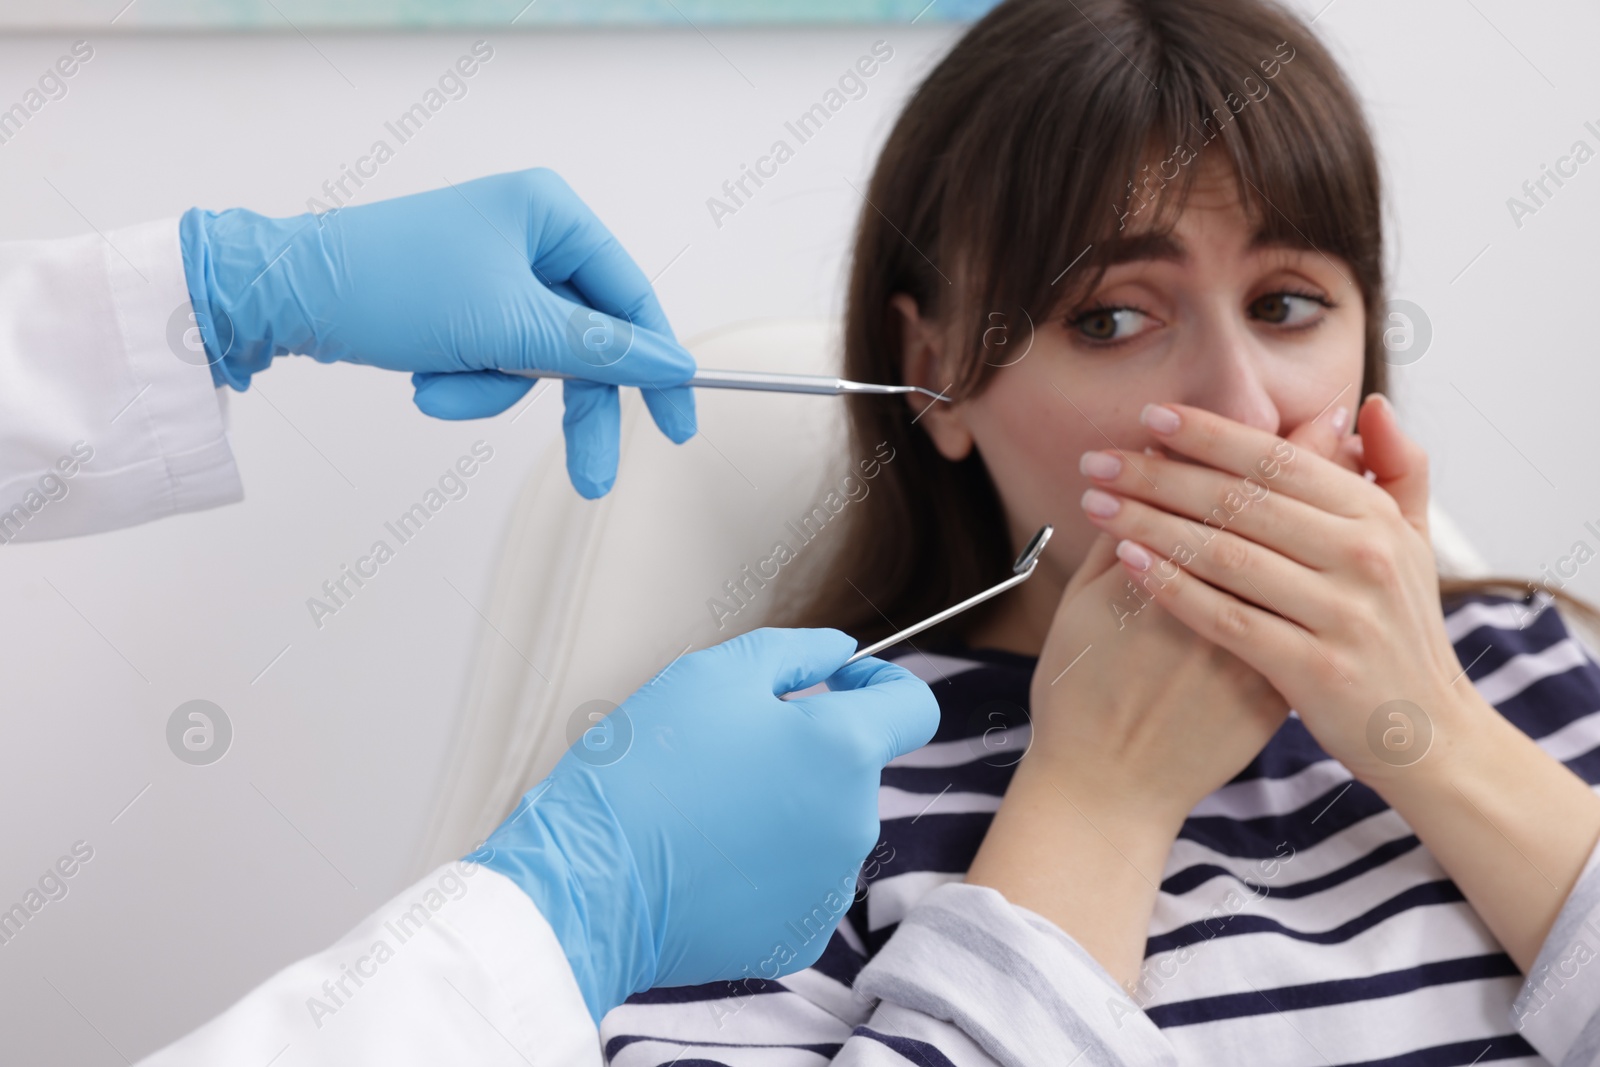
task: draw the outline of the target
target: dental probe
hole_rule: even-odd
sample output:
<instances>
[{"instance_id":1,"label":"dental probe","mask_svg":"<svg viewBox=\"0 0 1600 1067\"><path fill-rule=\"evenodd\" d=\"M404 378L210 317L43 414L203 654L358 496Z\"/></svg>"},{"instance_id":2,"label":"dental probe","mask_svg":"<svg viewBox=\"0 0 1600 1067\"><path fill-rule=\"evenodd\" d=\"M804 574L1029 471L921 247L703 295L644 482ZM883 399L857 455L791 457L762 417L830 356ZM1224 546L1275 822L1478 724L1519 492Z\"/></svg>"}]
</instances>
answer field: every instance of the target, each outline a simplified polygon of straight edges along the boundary
<instances>
[{"instance_id":1,"label":"dental probe","mask_svg":"<svg viewBox=\"0 0 1600 1067\"><path fill-rule=\"evenodd\" d=\"M1034 571L1038 560L1053 532L1053 526L1048 524L1038 530L1013 565L1013 576L959 603L858 651L846 661L845 666L875 654L899 642L949 619L974 606L1026 581Z\"/></svg>"},{"instance_id":2,"label":"dental probe","mask_svg":"<svg viewBox=\"0 0 1600 1067\"><path fill-rule=\"evenodd\" d=\"M922 387L907 385L890 385L855 382L832 376L749 371L701 369L684 384L695 387L825 395L842 395L859 394L882 395L917 393L939 400L949 400L945 396ZM502 368L502 373L531 378L579 379L585 376L552 371L515 370Z\"/></svg>"}]
</instances>

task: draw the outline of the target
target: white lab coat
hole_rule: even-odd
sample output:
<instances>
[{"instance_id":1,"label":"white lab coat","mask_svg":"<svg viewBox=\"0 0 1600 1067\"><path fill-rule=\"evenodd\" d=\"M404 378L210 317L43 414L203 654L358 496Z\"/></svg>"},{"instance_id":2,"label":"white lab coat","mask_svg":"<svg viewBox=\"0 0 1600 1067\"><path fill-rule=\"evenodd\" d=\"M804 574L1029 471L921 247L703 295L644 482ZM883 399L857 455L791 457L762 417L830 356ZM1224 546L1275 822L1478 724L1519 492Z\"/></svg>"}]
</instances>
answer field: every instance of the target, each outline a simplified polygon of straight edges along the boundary
<instances>
[{"instance_id":1,"label":"white lab coat","mask_svg":"<svg viewBox=\"0 0 1600 1067\"><path fill-rule=\"evenodd\" d=\"M500 873L462 861L439 868L380 908L329 949L285 968L207 1024L141 1063L142 1067L270 1067L470 1064L476 1067L505 1064L587 1067L601 1063L598 1035L555 935L528 895Z\"/></svg>"},{"instance_id":2,"label":"white lab coat","mask_svg":"<svg viewBox=\"0 0 1600 1067\"><path fill-rule=\"evenodd\" d=\"M77 238L0 244L0 543L87 534L238 500L244 495L225 431L224 405L197 350L175 219ZM598 1035L558 941L536 906L514 883L492 870L462 862L443 866L394 898L329 949L283 969L212 1021L143 1062L151 1067L264 1067L529 1063L599 1065Z\"/></svg>"},{"instance_id":3,"label":"white lab coat","mask_svg":"<svg viewBox=\"0 0 1600 1067\"><path fill-rule=\"evenodd\" d=\"M192 324L175 222L169 221L65 240L0 243L0 541L31 540L96 532L241 499L243 493L224 431L223 410L203 358L181 347ZM189 356L181 360L167 337L176 317L176 345Z\"/></svg>"}]
</instances>

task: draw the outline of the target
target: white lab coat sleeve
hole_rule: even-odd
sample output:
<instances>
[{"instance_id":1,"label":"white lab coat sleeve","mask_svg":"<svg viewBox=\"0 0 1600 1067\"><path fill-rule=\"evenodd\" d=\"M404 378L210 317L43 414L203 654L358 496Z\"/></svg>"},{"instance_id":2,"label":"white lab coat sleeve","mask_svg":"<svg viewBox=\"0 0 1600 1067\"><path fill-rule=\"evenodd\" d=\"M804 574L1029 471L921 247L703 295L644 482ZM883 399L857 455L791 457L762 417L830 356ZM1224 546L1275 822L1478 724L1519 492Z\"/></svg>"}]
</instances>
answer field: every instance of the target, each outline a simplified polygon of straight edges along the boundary
<instances>
[{"instance_id":1,"label":"white lab coat sleeve","mask_svg":"<svg viewBox=\"0 0 1600 1067\"><path fill-rule=\"evenodd\" d=\"M237 501L244 494L225 432L223 408L194 328L175 218L70 239L0 243L0 543L79 535L135 524L172 514Z\"/></svg>"},{"instance_id":2,"label":"white lab coat sleeve","mask_svg":"<svg viewBox=\"0 0 1600 1067\"><path fill-rule=\"evenodd\" d=\"M391 900L329 949L286 967L201 1028L143 1061L139 1067L403 1067L445 1064L600 1067L599 1036L558 940L534 903L517 885L496 871L461 860L439 868Z\"/></svg>"}]
</instances>

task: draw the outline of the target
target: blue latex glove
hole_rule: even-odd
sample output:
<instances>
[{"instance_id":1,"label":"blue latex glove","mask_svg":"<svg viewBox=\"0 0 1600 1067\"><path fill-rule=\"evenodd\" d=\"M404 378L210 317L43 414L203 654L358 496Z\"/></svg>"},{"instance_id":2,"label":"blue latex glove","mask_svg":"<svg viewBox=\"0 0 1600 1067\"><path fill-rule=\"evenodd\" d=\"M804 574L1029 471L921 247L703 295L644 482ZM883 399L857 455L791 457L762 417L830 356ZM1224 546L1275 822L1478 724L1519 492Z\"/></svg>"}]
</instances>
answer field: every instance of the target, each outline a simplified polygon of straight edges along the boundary
<instances>
[{"instance_id":1,"label":"blue latex glove","mask_svg":"<svg viewBox=\"0 0 1600 1067\"><path fill-rule=\"evenodd\" d=\"M328 212L274 220L242 209L214 212L192 209L180 219L180 239L189 292L216 383L240 390L277 355L292 353L413 372L416 405L425 413L448 420L491 416L509 408L533 386L533 380L494 372L493 368L563 371L589 378L564 384L568 474L581 494L591 499L607 493L616 478L620 416L617 385L641 386L652 417L667 436L680 444L696 432L692 390L681 385L695 372L694 360L676 341L647 279L614 237L556 173L537 169L482 178L447 188Z\"/></svg>"},{"instance_id":2,"label":"blue latex glove","mask_svg":"<svg viewBox=\"0 0 1600 1067\"><path fill-rule=\"evenodd\" d=\"M470 859L505 874L529 893L557 934L595 1021L630 995L645 989L747 977L774 978L814 964L855 893L857 872L878 839L878 792L883 764L928 742L939 725L939 709L927 685L899 666L870 657L839 671L856 641L835 629L768 629L681 657L587 733ZM778 697L826 679L832 691L786 701Z\"/></svg>"}]
</instances>

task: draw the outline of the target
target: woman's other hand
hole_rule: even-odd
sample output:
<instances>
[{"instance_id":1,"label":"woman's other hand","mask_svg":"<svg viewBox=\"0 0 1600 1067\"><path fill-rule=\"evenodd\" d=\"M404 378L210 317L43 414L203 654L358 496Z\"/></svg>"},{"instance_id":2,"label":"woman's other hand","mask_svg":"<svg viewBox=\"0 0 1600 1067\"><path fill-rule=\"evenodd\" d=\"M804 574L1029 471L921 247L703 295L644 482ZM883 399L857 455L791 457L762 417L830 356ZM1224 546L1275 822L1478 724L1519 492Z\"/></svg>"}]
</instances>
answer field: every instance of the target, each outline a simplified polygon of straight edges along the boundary
<instances>
[{"instance_id":1,"label":"woman's other hand","mask_svg":"<svg viewBox=\"0 0 1600 1067\"><path fill-rule=\"evenodd\" d=\"M1025 765L1087 814L1111 810L1160 825L1174 836L1185 817L1200 800L1235 776L1261 749L1284 721L1289 705L1262 674L1172 616L1116 563L1115 538L1101 535L1065 590L1035 670L1030 695L1033 738ZM1135 466L1152 461L1149 456L1129 455Z\"/></svg>"},{"instance_id":2,"label":"woman's other hand","mask_svg":"<svg viewBox=\"0 0 1600 1067\"><path fill-rule=\"evenodd\" d=\"M1287 705L1258 672L1195 633L1139 592L1116 565L1113 538L1098 538L1063 594L1034 674L1030 697L1033 737L966 879L1001 891L1010 901L1048 918L1078 941L1131 994L1140 971L1147 929L1168 853L1187 814L1200 799L1240 772L1286 718Z\"/></svg>"}]
</instances>

